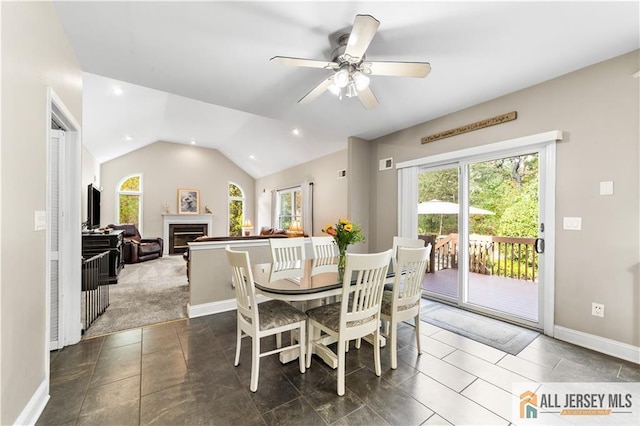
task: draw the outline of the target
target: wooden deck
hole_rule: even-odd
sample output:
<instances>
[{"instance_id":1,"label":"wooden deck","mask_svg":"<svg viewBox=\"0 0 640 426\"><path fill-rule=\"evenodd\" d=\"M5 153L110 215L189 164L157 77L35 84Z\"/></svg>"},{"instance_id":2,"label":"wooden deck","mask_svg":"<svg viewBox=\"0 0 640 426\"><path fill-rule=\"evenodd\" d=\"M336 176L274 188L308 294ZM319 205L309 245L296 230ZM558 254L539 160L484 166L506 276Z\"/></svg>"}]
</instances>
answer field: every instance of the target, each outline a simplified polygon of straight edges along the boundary
<instances>
[{"instance_id":1,"label":"wooden deck","mask_svg":"<svg viewBox=\"0 0 640 426\"><path fill-rule=\"evenodd\" d=\"M538 322L538 284L534 282L496 276L470 273L469 280L469 302L473 304L503 312L534 322ZM433 273L426 273L423 281L422 288L428 291L456 298L458 297L458 269L444 269Z\"/></svg>"}]
</instances>

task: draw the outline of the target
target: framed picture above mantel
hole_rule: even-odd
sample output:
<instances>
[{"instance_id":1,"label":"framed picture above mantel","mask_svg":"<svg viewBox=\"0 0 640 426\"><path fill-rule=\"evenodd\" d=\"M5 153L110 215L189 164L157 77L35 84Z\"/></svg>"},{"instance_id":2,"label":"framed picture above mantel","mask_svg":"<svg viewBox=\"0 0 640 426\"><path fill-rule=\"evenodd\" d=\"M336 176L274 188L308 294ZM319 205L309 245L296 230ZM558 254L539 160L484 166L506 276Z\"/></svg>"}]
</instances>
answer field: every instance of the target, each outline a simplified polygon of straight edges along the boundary
<instances>
[{"instance_id":1,"label":"framed picture above mantel","mask_svg":"<svg viewBox=\"0 0 640 426\"><path fill-rule=\"evenodd\" d=\"M177 208L179 214L200 214L200 191L196 189L192 189L180 188L178 191L178 210Z\"/></svg>"}]
</instances>

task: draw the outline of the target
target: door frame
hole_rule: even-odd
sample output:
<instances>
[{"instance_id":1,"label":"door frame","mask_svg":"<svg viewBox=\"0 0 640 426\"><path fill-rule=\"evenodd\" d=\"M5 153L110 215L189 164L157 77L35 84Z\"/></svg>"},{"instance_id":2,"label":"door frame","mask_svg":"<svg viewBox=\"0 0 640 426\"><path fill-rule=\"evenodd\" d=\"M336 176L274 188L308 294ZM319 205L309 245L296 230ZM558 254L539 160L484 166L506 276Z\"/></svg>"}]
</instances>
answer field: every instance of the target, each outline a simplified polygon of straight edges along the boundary
<instances>
[{"instance_id":1,"label":"door frame","mask_svg":"<svg viewBox=\"0 0 640 426\"><path fill-rule=\"evenodd\" d=\"M81 271L81 126L61 99L51 87L47 87L46 108L46 145L50 143L52 136L51 122L54 118L66 133L61 152L65 166L61 172L63 185L58 189L62 193L60 206L61 214L60 228L61 250L59 254L60 276L60 287L59 310L61 323L58 344L61 347L79 342L81 338L82 325L80 317ZM50 256L51 239L50 230L47 226L46 237L46 255L45 346L46 350L45 363L47 382L49 379L50 340L51 290L50 271L51 254ZM46 204L47 225L51 221L51 195L47 189ZM47 176L47 188L50 188L49 176ZM47 155L47 163L53 160Z\"/></svg>"},{"instance_id":2,"label":"door frame","mask_svg":"<svg viewBox=\"0 0 640 426\"><path fill-rule=\"evenodd\" d=\"M545 155L540 155L539 160L540 167L547 171L539 176L539 189L545 193L546 201L540 212L540 220L545 222L545 261L539 271L539 275L543 280L544 285L542 302L539 306L539 319L543 325L543 331L546 335L553 336L554 331L555 257L555 214L556 142L563 140L563 132L557 130L502 141L398 163L396 169L418 168L428 166L436 166L474 160L491 155L502 155L507 156L515 152L520 152L524 149L542 149ZM409 222L407 218L413 215L417 216L417 203L403 203L403 190L398 192L398 212L404 216L399 219L399 224ZM417 237L417 229L413 231L416 235L402 235L402 226L398 230L401 236Z\"/></svg>"}]
</instances>

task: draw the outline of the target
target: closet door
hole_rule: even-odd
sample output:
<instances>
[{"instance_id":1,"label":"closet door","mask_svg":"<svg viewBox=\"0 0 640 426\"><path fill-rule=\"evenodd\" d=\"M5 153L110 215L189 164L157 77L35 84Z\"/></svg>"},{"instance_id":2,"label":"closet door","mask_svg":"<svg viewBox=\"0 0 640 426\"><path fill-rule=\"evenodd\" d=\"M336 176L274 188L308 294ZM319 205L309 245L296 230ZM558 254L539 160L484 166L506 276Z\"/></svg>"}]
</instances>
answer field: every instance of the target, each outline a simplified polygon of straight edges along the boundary
<instances>
[{"instance_id":1,"label":"closet door","mask_svg":"<svg viewBox=\"0 0 640 426\"><path fill-rule=\"evenodd\" d=\"M48 150L48 215L47 226L48 256L48 272L50 283L50 350L55 350L63 347L62 336L62 326L61 273L60 254L62 250L62 231L61 227L62 221L62 206L63 168L62 161L64 148L65 132L61 130L52 130Z\"/></svg>"}]
</instances>

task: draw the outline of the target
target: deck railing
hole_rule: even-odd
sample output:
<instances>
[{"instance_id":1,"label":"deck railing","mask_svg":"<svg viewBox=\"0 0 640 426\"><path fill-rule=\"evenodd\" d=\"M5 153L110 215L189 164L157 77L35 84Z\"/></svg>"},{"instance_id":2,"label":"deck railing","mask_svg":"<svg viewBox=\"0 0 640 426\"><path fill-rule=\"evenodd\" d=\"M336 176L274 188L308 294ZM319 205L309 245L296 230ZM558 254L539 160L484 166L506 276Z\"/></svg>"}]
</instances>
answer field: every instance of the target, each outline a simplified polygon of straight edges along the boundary
<instances>
[{"instance_id":1,"label":"deck railing","mask_svg":"<svg viewBox=\"0 0 640 426\"><path fill-rule=\"evenodd\" d=\"M469 271L482 274L500 276L536 282L538 274L538 260L535 248L535 238L526 238L491 236L472 235L469 244ZM445 236L423 235L419 237L432 245L431 257L428 272L435 272L442 269L454 269L458 267L458 234L450 234Z\"/></svg>"}]
</instances>

